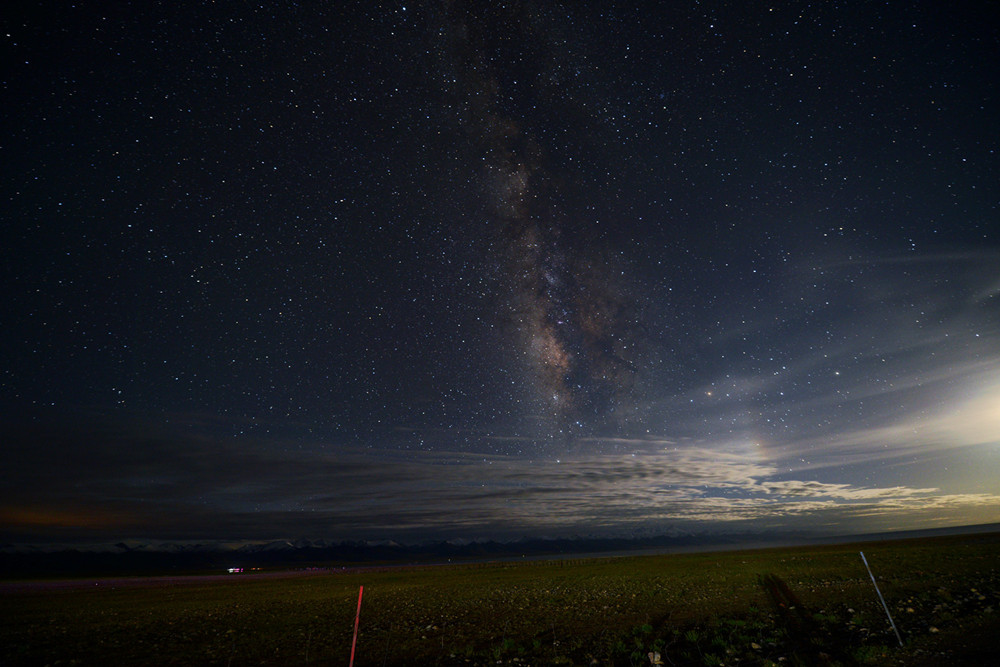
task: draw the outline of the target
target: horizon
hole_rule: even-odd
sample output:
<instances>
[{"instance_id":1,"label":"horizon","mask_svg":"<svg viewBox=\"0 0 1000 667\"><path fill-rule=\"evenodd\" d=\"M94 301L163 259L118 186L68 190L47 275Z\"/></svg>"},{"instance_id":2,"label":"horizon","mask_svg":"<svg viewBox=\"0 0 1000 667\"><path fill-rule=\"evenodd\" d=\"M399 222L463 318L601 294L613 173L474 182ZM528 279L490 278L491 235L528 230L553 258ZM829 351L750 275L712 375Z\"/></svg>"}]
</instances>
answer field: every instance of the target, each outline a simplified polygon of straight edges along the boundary
<instances>
[{"instance_id":1,"label":"horizon","mask_svg":"<svg viewBox=\"0 0 1000 667\"><path fill-rule=\"evenodd\" d=\"M493 545L501 549L513 546L532 545L534 555L584 556L588 554L653 552L660 553L749 549L832 544L991 533L1000 531L1000 522L983 524L961 524L937 527L862 533L822 533L795 531L768 534L748 532L679 532L640 536L609 535L523 536L509 539L475 538L427 539L405 542L388 539L370 540L342 540L318 537L277 538L262 540L169 540L130 538L116 542L0 543L0 553L11 555L30 553L85 553L115 555L150 553L182 555L186 553L258 553L262 550L280 552L280 545L287 545L287 551L339 549L343 547L367 549L398 549L401 555L437 547L461 549ZM551 552L546 549L556 544L581 545L585 550Z\"/></svg>"}]
</instances>

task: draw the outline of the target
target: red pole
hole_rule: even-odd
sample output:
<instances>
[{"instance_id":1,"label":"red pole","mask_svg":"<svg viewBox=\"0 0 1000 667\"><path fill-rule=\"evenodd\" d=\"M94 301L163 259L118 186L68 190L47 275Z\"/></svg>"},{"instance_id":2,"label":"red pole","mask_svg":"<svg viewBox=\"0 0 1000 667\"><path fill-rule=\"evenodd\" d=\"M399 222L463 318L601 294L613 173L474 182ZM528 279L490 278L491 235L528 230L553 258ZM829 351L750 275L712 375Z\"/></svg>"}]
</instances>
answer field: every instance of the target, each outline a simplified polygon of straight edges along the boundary
<instances>
[{"instance_id":1,"label":"red pole","mask_svg":"<svg viewBox=\"0 0 1000 667\"><path fill-rule=\"evenodd\" d=\"M360 614L363 592L363 585L360 586L357 610L354 629L350 662L350 667L353 667L356 643L359 625Z\"/></svg>"}]
</instances>

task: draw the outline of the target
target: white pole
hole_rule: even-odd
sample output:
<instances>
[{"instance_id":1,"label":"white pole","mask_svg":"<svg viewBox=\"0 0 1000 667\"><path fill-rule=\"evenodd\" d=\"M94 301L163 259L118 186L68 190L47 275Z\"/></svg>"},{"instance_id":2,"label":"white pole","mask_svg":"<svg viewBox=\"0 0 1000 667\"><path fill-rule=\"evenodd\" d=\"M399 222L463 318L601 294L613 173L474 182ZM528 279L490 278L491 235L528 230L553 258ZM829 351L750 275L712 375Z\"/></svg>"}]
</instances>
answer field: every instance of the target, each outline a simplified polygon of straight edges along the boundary
<instances>
[{"instance_id":1,"label":"white pole","mask_svg":"<svg viewBox=\"0 0 1000 667\"><path fill-rule=\"evenodd\" d=\"M878 587L874 576L868 564L863 552L859 552L874 585L879 598L887 616L891 626L898 640L900 647L903 647L903 643L900 634L897 629L891 616L886 603Z\"/></svg>"}]
</instances>

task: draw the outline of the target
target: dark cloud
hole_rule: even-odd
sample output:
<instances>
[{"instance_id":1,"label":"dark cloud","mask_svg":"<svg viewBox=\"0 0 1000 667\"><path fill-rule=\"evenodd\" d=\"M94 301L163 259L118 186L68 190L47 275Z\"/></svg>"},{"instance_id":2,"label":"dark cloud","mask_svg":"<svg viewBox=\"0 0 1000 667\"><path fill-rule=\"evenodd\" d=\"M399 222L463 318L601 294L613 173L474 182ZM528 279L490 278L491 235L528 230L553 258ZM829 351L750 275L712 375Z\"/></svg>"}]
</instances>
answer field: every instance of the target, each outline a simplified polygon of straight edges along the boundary
<instances>
[{"instance_id":1,"label":"dark cloud","mask_svg":"<svg viewBox=\"0 0 1000 667\"><path fill-rule=\"evenodd\" d=\"M237 441L121 430L23 425L5 433L13 454L10 474L2 487L3 529L11 538L65 540L111 531L131 538L257 540L278 539L292 534L342 538L407 537L414 539L534 534L558 535L678 529L704 530L705 524L747 531L762 530L762 522L779 520L806 531L814 521L859 521L863 517L892 517L895 522L938 509L985 517L1000 497L989 493L946 494L935 488L861 486L786 475L752 447L737 449L706 445L678 447L673 442L652 440L590 443L603 446L555 461L511 456L484 457L460 452L370 453L342 449L330 454L321 448L277 447L275 443ZM53 464L53 455L71 444L89 443L88 454ZM874 520L862 524L874 530L883 526ZM607 453L610 445L618 445L619 453Z\"/></svg>"}]
</instances>

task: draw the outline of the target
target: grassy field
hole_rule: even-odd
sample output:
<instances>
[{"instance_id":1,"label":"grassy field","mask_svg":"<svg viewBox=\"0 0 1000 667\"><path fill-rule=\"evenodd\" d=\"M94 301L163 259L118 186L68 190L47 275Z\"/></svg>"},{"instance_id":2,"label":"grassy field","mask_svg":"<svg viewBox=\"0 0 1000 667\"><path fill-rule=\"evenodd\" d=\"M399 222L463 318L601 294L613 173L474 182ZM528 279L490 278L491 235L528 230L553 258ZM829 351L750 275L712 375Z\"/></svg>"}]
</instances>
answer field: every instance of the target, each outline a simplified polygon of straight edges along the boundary
<instances>
[{"instance_id":1,"label":"grassy field","mask_svg":"<svg viewBox=\"0 0 1000 667\"><path fill-rule=\"evenodd\" d=\"M862 544L698 554L297 573L286 576L233 575L227 578L78 582L70 587L37 583L0 585L0 665L347 665L359 586L365 587L355 665L651 665L650 652L658 652L665 665L955 665L990 664L1000 630L1000 534ZM906 646L900 648L857 551L865 552Z\"/></svg>"}]
</instances>

